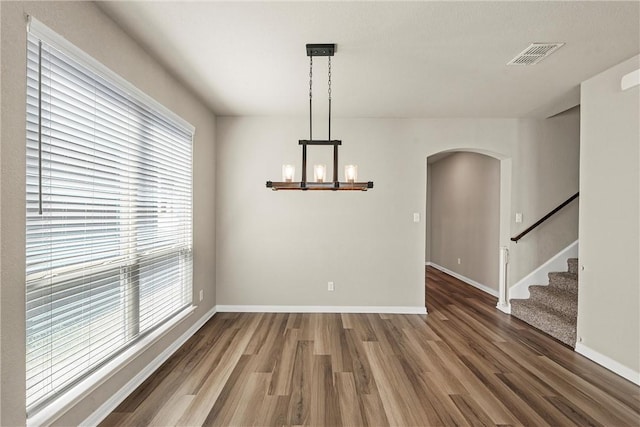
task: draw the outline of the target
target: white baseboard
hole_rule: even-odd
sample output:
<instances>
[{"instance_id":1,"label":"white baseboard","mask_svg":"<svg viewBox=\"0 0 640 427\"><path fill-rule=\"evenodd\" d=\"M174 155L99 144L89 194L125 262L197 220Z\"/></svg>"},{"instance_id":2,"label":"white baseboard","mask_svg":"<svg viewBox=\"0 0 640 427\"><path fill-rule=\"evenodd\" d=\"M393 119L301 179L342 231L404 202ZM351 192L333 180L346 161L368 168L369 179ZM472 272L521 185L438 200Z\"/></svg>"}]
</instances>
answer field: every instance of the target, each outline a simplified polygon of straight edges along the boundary
<instances>
[{"instance_id":1,"label":"white baseboard","mask_svg":"<svg viewBox=\"0 0 640 427\"><path fill-rule=\"evenodd\" d=\"M464 282L485 292L497 298L499 296L498 291L485 285L464 276L432 262L426 262L425 265L431 266L448 274Z\"/></svg>"},{"instance_id":2,"label":"white baseboard","mask_svg":"<svg viewBox=\"0 0 640 427\"><path fill-rule=\"evenodd\" d=\"M197 321L186 331L141 371L138 373L117 392L101 405L99 408L80 424L80 426L96 426L108 416L123 401L152 374L167 360L213 316L217 312L214 307Z\"/></svg>"},{"instance_id":3,"label":"white baseboard","mask_svg":"<svg viewBox=\"0 0 640 427\"><path fill-rule=\"evenodd\" d=\"M595 362L616 374L640 386L640 372L637 372L602 354L579 342L576 344L575 351L580 354Z\"/></svg>"},{"instance_id":4,"label":"white baseboard","mask_svg":"<svg viewBox=\"0 0 640 427\"><path fill-rule=\"evenodd\" d=\"M509 288L509 299L528 299L530 295L528 288L533 285L548 285L548 273L552 272L567 271L567 259L572 258L577 258L579 249L578 239L565 248L559 252L515 284Z\"/></svg>"},{"instance_id":5,"label":"white baseboard","mask_svg":"<svg viewBox=\"0 0 640 427\"><path fill-rule=\"evenodd\" d=\"M216 305L217 312L240 312L263 313L374 313L397 314L427 314L426 307L422 306L321 306L266 305Z\"/></svg>"},{"instance_id":6,"label":"white baseboard","mask_svg":"<svg viewBox=\"0 0 640 427\"><path fill-rule=\"evenodd\" d=\"M503 313L511 315L511 308L510 304L502 304L498 303L496 306L496 308L503 312Z\"/></svg>"}]
</instances>

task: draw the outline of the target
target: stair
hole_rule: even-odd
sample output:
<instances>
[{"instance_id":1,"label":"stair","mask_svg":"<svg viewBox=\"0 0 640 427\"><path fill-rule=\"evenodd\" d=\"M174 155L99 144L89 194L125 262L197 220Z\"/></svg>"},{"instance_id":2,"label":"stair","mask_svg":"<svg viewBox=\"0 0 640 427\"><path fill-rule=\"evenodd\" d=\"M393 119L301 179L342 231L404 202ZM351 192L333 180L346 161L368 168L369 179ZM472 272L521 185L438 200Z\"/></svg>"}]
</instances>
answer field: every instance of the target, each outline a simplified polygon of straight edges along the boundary
<instances>
[{"instance_id":1,"label":"stair","mask_svg":"<svg viewBox=\"0 0 640 427\"><path fill-rule=\"evenodd\" d=\"M529 286L530 299L514 299L510 300L512 315L522 320L573 348L575 347L576 341L577 308L578 304L578 258L571 258L567 260L568 268L567 272L555 272L549 273L549 284L541 286Z\"/></svg>"}]
</instances>

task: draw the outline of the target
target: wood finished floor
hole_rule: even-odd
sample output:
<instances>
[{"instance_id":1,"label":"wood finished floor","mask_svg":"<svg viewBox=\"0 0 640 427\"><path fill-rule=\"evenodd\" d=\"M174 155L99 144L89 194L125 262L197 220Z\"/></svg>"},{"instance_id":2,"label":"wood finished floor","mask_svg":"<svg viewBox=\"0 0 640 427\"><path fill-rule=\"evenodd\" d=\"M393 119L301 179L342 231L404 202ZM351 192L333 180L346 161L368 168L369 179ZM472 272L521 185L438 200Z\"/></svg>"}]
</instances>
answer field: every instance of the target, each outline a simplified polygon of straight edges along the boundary
<instances>
[{"instance_id":1,"label":"wood finished floor","mask_svg":"<svg viewBox=\"0 0 640 427\"><path fill-rule=\"evenodd\" d=\"M494 298L430 267L426 274L427 315L345 314L217 314L155 373L102 422L101 426L168 426L172 425L263 426L438 426L442 425L611 426L640 426L640 388L584 358L550 337L496 310Z\"/></svg>"}]
</instances>

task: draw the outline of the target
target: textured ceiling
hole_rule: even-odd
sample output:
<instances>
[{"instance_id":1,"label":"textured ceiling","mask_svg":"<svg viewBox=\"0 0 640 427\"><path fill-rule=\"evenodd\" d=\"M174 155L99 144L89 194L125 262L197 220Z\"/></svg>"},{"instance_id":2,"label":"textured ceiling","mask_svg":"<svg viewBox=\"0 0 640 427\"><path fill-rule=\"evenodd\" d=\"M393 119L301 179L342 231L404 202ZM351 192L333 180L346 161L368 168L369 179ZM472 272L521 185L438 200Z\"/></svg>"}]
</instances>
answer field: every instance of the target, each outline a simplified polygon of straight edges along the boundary
<instances>
[{"instance_id":1,"label":"textured ceiling","mask_svg":"<svg viewBox=\"0 0 640 427\"><path fill-rule=\"evenodd\" d=\"M519 2L103 2L100 7L167 66L219 115L304 115L308 107L308 59L305 53L305 43L337 43L337 52L333 60L333 114L346 117L513 117L548 116L578 103L580 82L640 52L640 2ZM532 42L565 42L564 46L536 66L508 66L504 65ZM322 110L326 91L326 58L317 58L314 70L314 100L318 99L317 108Z\"/></svg>"}]
</instances>

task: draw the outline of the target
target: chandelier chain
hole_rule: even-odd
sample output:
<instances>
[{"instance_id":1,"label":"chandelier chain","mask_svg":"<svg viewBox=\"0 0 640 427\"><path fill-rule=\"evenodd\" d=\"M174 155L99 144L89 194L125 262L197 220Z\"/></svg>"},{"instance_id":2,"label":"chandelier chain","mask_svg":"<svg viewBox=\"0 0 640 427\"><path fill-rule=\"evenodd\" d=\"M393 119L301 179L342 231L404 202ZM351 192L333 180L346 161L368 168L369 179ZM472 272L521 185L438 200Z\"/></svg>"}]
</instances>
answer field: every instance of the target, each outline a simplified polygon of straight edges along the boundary
<instances>
[{"instance_id":1,"label":"chandelier chain","mask_svg":"<svg viewBox=\"0 0 640 427\"><path fill-rule=\"evenodd\" d=\"M329 56L328 59L328 95L330 101L332 92L331 87L331 56Z\"/></svg>"},{"instance_id":2,"label":"chandelier chain","mask_svg":"<svg viewBox=\"0 0 640 427\"><path fill-rule=\"evenodd\" d=\"M312 83L313 71L312 73L313 67L313 55L311 55L310 58L309 81L309 140L312 141L313 139L313 128L312 99ZM306 148L303 148L303 163L307 162L306 161ZM302 181L305 181L304 177Z\"/></svg>"},{"instance_id":3,"label":"chandelier chain","mask_svg":"<svg viewBox=\"0 0 640 427\"><path fill-rule=\"evenodd\" d=\"M309 97L311 100L312 96L312 83L313 71L312 73L313 67L313 56L310 56L310 61L309 80Z\"/></svg>"}]
</instances>

